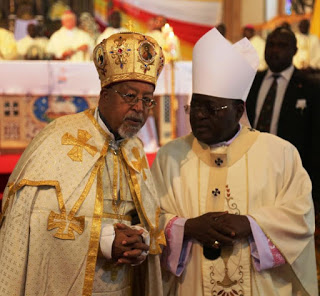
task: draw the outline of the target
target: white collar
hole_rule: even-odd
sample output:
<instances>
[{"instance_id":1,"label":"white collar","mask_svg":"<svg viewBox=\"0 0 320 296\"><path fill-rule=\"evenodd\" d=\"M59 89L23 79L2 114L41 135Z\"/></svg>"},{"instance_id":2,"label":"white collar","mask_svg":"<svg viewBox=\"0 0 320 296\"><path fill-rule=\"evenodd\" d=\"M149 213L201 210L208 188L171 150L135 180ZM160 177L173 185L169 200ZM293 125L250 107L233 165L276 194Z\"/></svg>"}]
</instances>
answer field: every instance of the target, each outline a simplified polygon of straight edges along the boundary
<instances>
[{"instance_id":1,"label":"white collar","mask_svg":"<svg viewBox=\"0 0 320 296\"><path fill-rule=\"evenodd\" d=\"M281 72L276 74L280 74L280 77L284 78L288 81L289 81L291 77L294 70L294 66L292 65L290 66ZM273 77L274 72L272 72L269 68L266 75L266 79L274 78Z\"/></svg>"},{"instance_id":2,"label":"white collar","mask_svg":"<svg viewBox=\"0 0 320 296\"><path fill-rule=\"evenodd\" d=\"M115 139L113 134L111 133L105 124L102 120L100 116L98 110L98 106L95 110L94 117L100 126L113 140Z\"/></svg>"}]
</instances>

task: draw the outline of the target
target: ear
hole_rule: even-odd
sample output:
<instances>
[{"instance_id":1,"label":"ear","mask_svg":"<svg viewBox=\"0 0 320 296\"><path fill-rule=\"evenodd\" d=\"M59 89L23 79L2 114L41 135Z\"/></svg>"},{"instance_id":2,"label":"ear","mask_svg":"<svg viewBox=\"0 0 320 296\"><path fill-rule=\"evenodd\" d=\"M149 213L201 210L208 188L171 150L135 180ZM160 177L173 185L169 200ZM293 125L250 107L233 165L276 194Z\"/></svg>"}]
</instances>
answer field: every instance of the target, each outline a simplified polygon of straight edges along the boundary
<instances>
[{"instance_id":1,"label":"ear","mask_svg":"<svg viewBox=\"0 0 320 296\"><path fill-rule=\"evenodd\" d=\"M106 101L108 98L109 91L107 87L106 89L105 87L101 89L100 94L100 100L102 100Z\"/></svg>"},{"instance_id":2,"label":"ear","mask_svg":"<svg viewBox=\"0 0 320 296\"><path fill-rule=\"evenodd\" d=\"M237 121L240 121L240 119L242 116L245 110L245 104L243 103L238 103L240 104L236 104L236 111L237 117Z\"/></svg>"}]
</instances>

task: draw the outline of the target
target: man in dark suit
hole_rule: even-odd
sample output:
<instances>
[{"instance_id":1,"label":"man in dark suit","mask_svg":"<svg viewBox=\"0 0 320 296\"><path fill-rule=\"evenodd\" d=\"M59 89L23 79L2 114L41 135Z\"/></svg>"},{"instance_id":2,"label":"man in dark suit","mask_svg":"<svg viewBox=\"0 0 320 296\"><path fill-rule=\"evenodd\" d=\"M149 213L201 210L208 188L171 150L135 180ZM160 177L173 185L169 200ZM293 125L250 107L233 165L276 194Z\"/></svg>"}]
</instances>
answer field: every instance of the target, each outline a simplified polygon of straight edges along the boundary
<instances>
[{"instance_id":1,"label":"man in dark suit","mask_svg":"<svg viewBox=\"0 0 320 296\"><path fill-rule=\"evenodd\" d=\"M297 69L292 64L292 60L297 50L295 34L292 31L281 27L274 30L267 38L265 52L265 59L268 65L269 69L258 73L255 78L249 93L247 100L247 111L249 120L252 126L259 130L275 134L290 142L296 146L299 151L304 166L310 175L313 182L313 197L317 213L319 212L320 190L320 147L316 145L316 141L320 136L320 90L319 86L311 81L304 73Z\"/></svg>"}]
</instances>

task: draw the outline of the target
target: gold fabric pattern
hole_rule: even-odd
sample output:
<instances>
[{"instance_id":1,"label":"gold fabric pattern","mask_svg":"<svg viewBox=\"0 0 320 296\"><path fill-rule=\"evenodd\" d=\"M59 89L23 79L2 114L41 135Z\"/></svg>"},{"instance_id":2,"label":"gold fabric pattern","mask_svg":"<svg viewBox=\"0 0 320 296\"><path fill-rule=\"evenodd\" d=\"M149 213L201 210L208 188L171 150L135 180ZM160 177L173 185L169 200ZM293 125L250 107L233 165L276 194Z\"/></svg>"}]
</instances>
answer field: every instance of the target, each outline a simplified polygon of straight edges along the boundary
<instances>
[{"instance_id":1,"label":"gold fabric pattern","mask_svg":"<svg viewBox=\"0 0 320 296\"><path fill-rule=\"evenodd\" d=\"M128 221L130 222L132 221L132 217L129 215L122 215L110 213L103 213L102 217L105 218L115 219L119 219L119 218L124 221Z\"/></svg>"},{"instance_id":2,"label":"gold fabric pattern","mask_svg":"<svg viewBox=\"0 0 320 296\"><path fill-rule=\"evenodd\" d=\"M125 173L127 177L129 186L135 206L138 213L139 217L144 217L149 227L149 231L151 240L149 252L151 254L157 254L161 253L161 248L159 244L165 245L165 238L163 230L159 230L159 220L160 208L157 209L155 215L156 219L154 227L145 212L144 208L140 206L141 202L141 193L136 174L133 169L129 167L129 171L126 167L125 169ZM128 159L126 155L124 155L124 159ZM122 154L125 152L121 150Z\"/></svg>"},{"instance_id":3,"label":"gold fabric pattern","mask_svg":"<svg viewBox=\"0 0 320 296\"><path fill-rule=\"evenodd\" d=\"M79 129L78 132L78 138L73 137L73 136L68 133L65 133L62 138L61 143L63 145L74 145L74 147L68 152L68 156L74 161L77 161L82 162L83 156L83 149L84 149L92 156L94 156L97 152L97 148L91 145L87 144L87 141L92 137L87 131Z\"/></svg>"},{"instance_id":4,"label":"gold fabric pattern","mask_svg":"<svg viewBox=\"0 0 320 296\"><path fill-rule=\"evenodd\" d=\"M139 151L139 150L137 147L133 147L132 149L132 153L137 161L132 161L133 166L137 169L136 170L143 174L143 178L145 182L147 178L145 171L143 170L148 169L148 165L145 156L144 156L141 158Z\"/></svg>"},{"instance_id":5,"label":"gold fabric pattern","mask_svg":"<svg viewBox=\"0 0 320 296\"><path fill-rule=\"evenodd\" d=\"M128 62L128 58L130 55L130 53L128 53L132 51L132 49L127 47L129 46L126 42L126 38L123 38L120 34L119 38L114 40L114 43L115 45L111 47L111 49L109 53L111 54L111 58L115 60L115 64L118 65L120 65L121 70L122 69L124 64L125 64Z\"/></svg>"},{"instance_id":6,"label":"gold fabric pattern","mask_svg":"<svg viewBox=\"0 0 320 296\"><path fill-rule=\"evenodd\" d=\"M97 190L93 215L91 229L90 239L87 257L87 263L85 271L85 276L83 288L83 296L91 296L92 294L93 283L96 263L99 245L101 225L101 219L103 212L103 193L102 180L104 159L104 155L102 154L99 159L97 163L98 170L97 177L97 186L96 190ZM107 151L108 142L106 142L102 151Z\"/></svg>"},{"instance_id":7,"label":"gold fabric pattern","mask_svg":"<svg viewBox=\"0 0 320 296\"><path fill-rule=\"evenodd\" d=\"M234 199L235 198L231 197L230 189L227 183L226 186L226 193L225 198L227 202L227 204L230 210L232 210L234 211L233 215L234 214L240 215L240 210L239 210L237 205L234 201ZM248 177L247 174L246 177ZM248 189L247 190L248 192ZM248 201L248 198L247 199Z\"/></svg>"},{"instance_id":8,"label":"gold fabric pattern","mask_svg":"<svg viewBox=\"0 0 320 296\"><path fill-rule=\"evenodd\" d=\"M1 257L1 261L8 271L2 270L2 277L6 273L6 282L0 283L1 289L7 295L16 295L20 294L33 295L37 293L55 295L92 295L96 288L93 284L100 275L104 276L103 268L99 269L100 262L97 258L104 204L107 199L111 209L112 198L104 199L105 175L108 171L106 160L107 153L112 163L113 156L108 151L110 138L101 128L93 116L95 110L90 110L68 117L62 117L56 120L41 132L24 153L5 191L4 199L5 219L1 227L0 234L6 237L2 250L11 255L7 258ZM149 170L145 170L148 182L144 182L142 174L136 172L138 184L142 197L139 216L141 221L147 226L144 214L148 214L148 220L154 227L156 220L156 211L158 204ZM143 149L138 137L122 141L123 150L128 153L129 159L118 156L120 171L132 165L131 161L136 161L131 151L132 147ZM124 288L126 293L130 288L130 279L122 268L116 281L112 283L108 272L105 278L108 282L102 293L117 291L117 286ZM133 202L130 198L130 206L128 211L119 216L130 226L131 217L126 214L134 208ZM67 153L75 147L81 147L74 154L76 161L71 161ZM124 198L133 192L122 183L125 195L121 194ZM112 223L113 218L107 214L107 223ZM150 285L156 288L160 287L151 280ZM154 255L148 258L159 260ZM126 177L122 176L122 181L126 183ZM78 161L82 152L82 162ZM151 274L152 277L158 279L155 274ZM87 151L92 157L86 154L83 149ZM68 258L67 269L65 259ZM157 264L155 260L151 265ZM144 152L140 152L142 158ZM62 145L73 145L68 147Z\"/></svg>"},{"instance_id":9,"label":"gold fabric pattern","mask_svg":"<svg viewBox=\"0 0 320 296\"><path fill-rule=\"evenodd\" d=\"M67 219L66 214L67 213L58 214L51 211L51 212L48 219L48 230L51 230L59 227L58 232L53 236L60 239L75 239L75 236L73 231L75 231L79 234L83 233L85 221L85 217L84 216L78 217L74 217L70 220Z\"/></svg>"},{"instance_id":10,"label":"gold fabric pattern","mask_svg":"<svg viewBox=\"0 0 320 296\"><path fill-rule=\"evenodd\" d=\"M101 87L117 82L131 80L137 80L147 82L155 85L164 65L164 58L162 50L156 41L151 37L143 35L139 33L127 32L114 34L108 38L103 40L94 50L93 56L95 65L97 69L101 83Z\"/></svg>"}]
</instances>

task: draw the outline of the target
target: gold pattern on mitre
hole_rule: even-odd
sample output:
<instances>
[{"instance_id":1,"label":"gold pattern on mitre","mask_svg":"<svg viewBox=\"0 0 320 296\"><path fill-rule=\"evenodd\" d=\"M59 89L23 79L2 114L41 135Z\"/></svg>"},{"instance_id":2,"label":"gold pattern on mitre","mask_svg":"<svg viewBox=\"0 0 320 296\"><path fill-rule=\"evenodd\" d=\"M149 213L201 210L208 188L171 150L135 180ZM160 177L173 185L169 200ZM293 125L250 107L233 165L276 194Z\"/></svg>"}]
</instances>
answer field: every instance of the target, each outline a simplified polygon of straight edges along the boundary
<instances>
[{"instance_id":1,"label":"gold pattern on mitre","mask_svg":"<svg viewBox=\"0 0 320 296\"><path fill-rule=\"evenodd\" d=\"M98 72L102 87L106 86L112 83L131 80L136 80L150 83L155 85L164 65L164 58L162 50L157 41L150 37L139 33L127 32L114 34L109 37L96 46L93 53L94 62Z\"/></svg>"}]
</instances>

